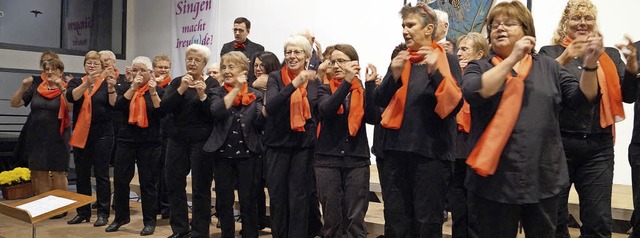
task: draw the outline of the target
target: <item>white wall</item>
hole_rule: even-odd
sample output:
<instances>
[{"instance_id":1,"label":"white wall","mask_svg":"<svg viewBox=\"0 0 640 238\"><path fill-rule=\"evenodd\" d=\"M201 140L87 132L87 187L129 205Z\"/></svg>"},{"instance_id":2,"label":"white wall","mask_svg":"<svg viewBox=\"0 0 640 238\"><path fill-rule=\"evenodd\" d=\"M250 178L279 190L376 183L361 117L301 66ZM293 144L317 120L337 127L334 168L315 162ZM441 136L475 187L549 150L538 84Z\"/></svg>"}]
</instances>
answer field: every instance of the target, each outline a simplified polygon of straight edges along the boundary
<instances>
[{"instance_id":1,"label":"white wall","mask_svg":"<svg viewBox=\"0 0 640 238\"><path fill-rule=\"evenodd\" d=\"M217 40L218 47L232 40L232 21L239 16L245 16L253 23L249 39L264 45L266 50L274 52L282 61L283 53L283 42L288 36L306 28L314 30L317 38L324 47L338 43L352 44L358 51L362 64L374 63L384 75L390 61L389 57L394 46L402 41L399 12L403 0L327 0L323 1L291 0L239 0L231 1L219 0L219 18ZM169 54L173 44L170 34L172 0L128 0L126 60L117 60L117 68L125 68L135 56L142 55L152 57L159 53ZM640 7L638 0L592 0L599 8L598 23L605 37L605 45L610 46L621 41L623 34L628 34L636 40L640 40L640 32L632 28L635 14L634 10ZM549 44L567 0L547 1L533 1L532 11L537 31L537 48ZM617 125L616 161L614 183L621 184L631 184L630 171L627 160L627 147L630 141L633 121L633 105L625 105L627 119ZM38 70L39 53L0 49L0 67ZM70 72L83 72L82 57L62 55L63 60ZM219 52L213 52L211 62L218 61Z\"/></svg>"}]
</instances>

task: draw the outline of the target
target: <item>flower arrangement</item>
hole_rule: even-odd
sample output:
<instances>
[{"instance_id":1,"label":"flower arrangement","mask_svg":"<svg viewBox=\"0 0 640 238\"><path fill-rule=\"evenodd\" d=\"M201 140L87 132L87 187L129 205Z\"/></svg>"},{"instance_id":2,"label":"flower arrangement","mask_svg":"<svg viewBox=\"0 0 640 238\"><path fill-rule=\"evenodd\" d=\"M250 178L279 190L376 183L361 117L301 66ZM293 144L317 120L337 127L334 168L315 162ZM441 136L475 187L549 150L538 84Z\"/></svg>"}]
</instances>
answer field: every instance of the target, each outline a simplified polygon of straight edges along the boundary
<instances>
[{"instance_id":1,"label":"flower arrangement","mask_svg":"<svg viewBox=\"0 0 640 238\"><path fill-rule=\"evenodd\" d=\"M1 187L5 187L23 183L30 182L31 178L30 174L30 170L27 168L22 167L18 167L10 171L5 171L0 173L0 185Z\"/></svg>"}]
</instances>

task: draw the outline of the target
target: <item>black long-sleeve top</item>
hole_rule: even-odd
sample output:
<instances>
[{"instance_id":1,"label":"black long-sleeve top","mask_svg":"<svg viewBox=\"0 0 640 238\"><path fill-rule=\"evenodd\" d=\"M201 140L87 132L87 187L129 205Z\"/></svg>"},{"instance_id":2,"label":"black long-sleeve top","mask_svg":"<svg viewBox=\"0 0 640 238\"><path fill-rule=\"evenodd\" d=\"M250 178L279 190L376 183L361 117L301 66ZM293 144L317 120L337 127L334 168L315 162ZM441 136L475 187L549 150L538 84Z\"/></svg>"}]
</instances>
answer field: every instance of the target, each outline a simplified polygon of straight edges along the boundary
<instances>
[{"instance_id":1,"label":"black long-sleeve top","mask_svg":"<svg viewBox=\"0 0 640 238\"><path fill-rule=\"evenodd\" d=\"M634 124L633 129L632 138L631 142L636 143L640 143L640 116L634 116ZM636 91L636 102L634 105L634 115L640 115L640 98L637 96L640 95L640 91ZM638 41L634 43L636 49L640 48L640 41ZM637 58L640 62L640 55L638 55ZM636 84L637 84L639 80L637 78L636 80Z\"/></svg>"},{"instance_id":2,"label":"black long-sleeve top","mask_svg":"<svg viewBox=\"0 0 640 238\"><path fill-rule=\"evenodd\" d=\"M586 104L576 108L563 108L560 113L560 128L562 132L577 133L600 133L611 134L612 130L611 125L603 129L600 125L600 106L601 94L599 94L595 104ZM627 103L633 103L636 99L636 92L638 88L637 80L635 75L626 71L625 63L623 62L617 49L609 47L607 47L604 52L612 59L616 66L620 79L620 88L622 95L622 100ZM538 54L547 56L555 59L563 53L565 47L558 45L543 46ZM583 59L580 57L571 61L565 68L577 78L581 77L582 71Z\"/></svg>"},{"instance_id":3,"label":"black long-sleeve top","mask_svg":"<svg viewBox=\"0 0 640 238\"><path fill-rule=\"evenodd\" d=\"M147 143L160 144L162 139L161 130L161 120L164 114L161 108L154 108L150 93L147 91L143 96L145 100L148 123L148 128L142 128L137 125L128 123L131 100L124 97L124 93L118 94L114 108L116 110L121 112L119 116L122 118L119 121L121 124L115 139L119 142L136 143ZM156 92L160 98L161 98L164 93L164 89L157 87Z\"/></svg>"},{"instance_id":4,"label":"black long-sleeve top","mask_svg":"<svg viewBox=\"0 0 640 238\"><path fill-rule=\"evenodd\" d=\"M285 87L281 75L281 70L277 70L269 74L266 96L267 97L265 105L267 113L267 118L265 126L264 139L264 145L269 147L302 148L314 147L316 140L316 110L319 82L316 80L309 81L307 85L307 98L309 102L312 118L307 120L304 127L306 131L302 132L292 131L290 124L290 97L296 89L291 83Z\"/></svg>"},{"instance_id":5,"label":"black long-sleeve top","mask_svg":"<svg viewBox=\"0 0 640 238\"><path fill-rule=\"evenodd\" d=\"M226 89L221 87L211 89L208 95L212 98L210 109L213 116L213 129L207 141L204 146L204 150L208 152L214 152L219 150L225 143L228 139L231 132L232 124L238 122L233 122L234 117L232 110L238 115L241 130L242 134L243 142L249 150L255 154L261 154L263 150L261 139L261 134L265 119L262 114L263 100L261 91L249 87L247 92L252 93L257 97L250 105L241 105L227 109L224 102L224 98L228 93Z\"/></svg>"},{"instance_id":6,"label":"black long-sleeve top","mask_svg":"<svg viewBox=\"0 0 640 238\"><path fill-rule=\"evenodd\" d=\"M462 104L462 98L456 109L443 119L434 112L437 101L435 92L443 77L439 70L428 76L426 66L414 64L411 69L402 124L399 129L392 129L384 128L384 150L402 151L415 153L425 157L443 160L454 160L453 156L457 126L455 117ZM401 79L394 80L390 68L382 82L373 93L378 107L386 108L396 92L402 85ZM452 75L458 83L462 77L459 63L453 55L448 54L447 57Z\"/></svg>"},{"instance_id":7,"label":"black long-sleeve top","mask_svg":"<svg viewBox=\"0 0 640 238\"><path fill-rule=\"evenodd\" d=\"M173 79L165 89L165 93L162 98L161 105L163 111L171 115L171 123L169 135L172 138L183 141L199 141L206 140L210 135L212 128L212 117L210 109L211 98L207 97L205 101L200 101L195 88L188 88L181 96L176 90L180 86L182 76ZM218 81L211 77L207 77L205 81L206 85L205 92L208 92L211 88L220 87Z\"/></svg>"},{"instance_id":8,"label":"black long-sleeve top","mask_svg":"<svg viewBox=\"0 0 640 238\"><path fill-rule=\"evenodd\" d=\"M382 158L383 154L384 133L384 129L380 123L381 121L381 116L385 108L380 108L375 102L375 97L374 92L377 86L375 81L366 81L365 84L365 99L371 103L366 105L372 105L372 108L364 110L372 110L375 114L372 113L370 118L374 125L373 141L371 148L371 153L375 155L377 159Z\"/></svg>"},{"instance_id":9,"label":"black long-sleeve top","mask_svg":"<svg viewBox=\"0 0 640 238\"><path fill-rule=\"evenodd\" d=\"M560 133L559 118L561 109L569 107L573 108L589 103L579 87L579 82L570 72L553 59L548 57L534 54L530 73L524 81L524 90L521 109L516 123L506 145L503 150L495 174L488 177L482 177L472 170L468 169L465 185L469 190L484 198L494 201L513 204L536 203L540 200L554 196L569 184L567 164ZM487 58L470 62L465 69L462 87L465 98L470 105L471 113L471 125L470 138L474 147L495 114L502 97L502 89L494 95L488 98L483 98L477 91L482 88L482 74L493 68L491 61L493 54Z\"/></svg>"},{"instance_id":10,"label":"black long-sleeve top","mask_svg":"<svg viewBox=\"0 0 640 238\"><path fill-rule=\"evenodd\" d=\"M338 160L366 160L366 165L370 164L369 157L370 157L367 133L365 123L374 124L377 110L370 110L372 107L375 109L375 103L367 101L364 94L361 99L364 103L364 114L358 131L356 135L352 137L349 133L348 120L348 116L351 109L349 103L351 99L354 95L350 93L351 84L344 79L339 87L332 94L329 84L324 84L319 87L318 94L318 109L321 128L316 145L316 154L332 157ZM321 165L324 161L321 159L316 159L316 166ZM341 105L344 109L342 114L336 114ZM329 162L328 166L336 164L326 161ZM327 157L318 157L322 159ZM348 166L349 162L344 165ZM348 96L349 100L346 100Z\"/></svg>"},{"instance_id":11,"label":"black long-sleeve top","mask_svg":"<svg viewBox=\"0 0 640 238\"><path fill-rule=\"evenodd\" d=\"M113 107L109 103L108 85L105 79L101 84L99 88L92 90L98 90L91 98L92 105L91 122L90 128L87 141L90 141L105 136L114 136L112 116ZM73 104L73 123L74 129L76 124L80 110L84 101L84 95L77 100L73 99L72 91L83 83L82 78L75 78L69 81L67 89L66 98L68 102Z\"/></svg>"}]
</instances>

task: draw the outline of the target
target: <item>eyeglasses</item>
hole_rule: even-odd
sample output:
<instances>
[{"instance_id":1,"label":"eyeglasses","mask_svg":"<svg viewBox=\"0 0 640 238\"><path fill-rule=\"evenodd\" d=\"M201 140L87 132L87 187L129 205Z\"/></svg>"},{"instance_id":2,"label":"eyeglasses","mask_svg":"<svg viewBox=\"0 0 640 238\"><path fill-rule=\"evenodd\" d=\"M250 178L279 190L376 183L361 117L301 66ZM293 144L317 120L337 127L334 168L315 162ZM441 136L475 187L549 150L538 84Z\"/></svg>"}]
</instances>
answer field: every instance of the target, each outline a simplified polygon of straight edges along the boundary
<instances>
[{"instance_id":1,"label":"eyeglasses","mask_svg":"<svg viewBox=\"0 0 640 238\"><path fill-rule=\"evenodd\" d=\"M84 65L89 66L99 66L103 64L100 62L96 62L88 61L84 63L86 64Z\"/></svg>"},{"instance_id":2,"label":"eyeglasses","mask_svg":"<svg viewBox=\"0 0 640 238\"><path fill-rule=\"evenodd\" d=\"M203 62L202 59L198 58L187 58L186 61L187 63L191 63L192 62L198 64L202 63Z\"/></svg>"},{"instance_id":3,"label":"eyeglasses","mask_svg":"<svg viewBox=\"0 0 640 238\"><path fill-rule=\"evenodd\" d=\"M334 66L336 65L341 66L348 62L350 62L350 60L338 59L340 60L332 60L328 62L329 67L330 66Z\"/></svg>"},{"instance_id":4,"label":"eyeglasses","mask_svg":"<svg viewBox=\"0 0 640 238\"><path fill-rule=\"evenodd\" d=\"M302 50L288 50L290 51L285 51L285 56L292 55L292 54L296 56L301 55L305 52Z\"/></svg>"},{"instance_id":5,"label":"eyeglasses","mask_svg":"<svg viewBox=\"0 0 640 238\"><path fill-rule=\"evenodd\" d=\"M236 67L234 64L231 64L225 65L224 64L220 66L220 71L223 71L228 69L229 70L233 71Z\"/></svg>"},{"instance_id":6,"label":"eyeglasses","mask_svg":"<svg viewBox=\"0 0 640 238\"><path fill-rule=\"evenodd\" d=\"M569 19L569 20L574 23L579 23L583 21L590 24L594 22L595 20L596 19L592 16L574 16Z\"/></svg>"},{"instance_id":7,"label":"eyeglasses","mask_svg":"<svg viewBox=\"0 0 640 238\"><path fill-rule=\"evenodd\" d=\"M130 70L132 71L131 72L135 74L139 72L142 73L146 73L150 71L147 69L142 69L134 68Z\"/></svg>"},{"instance_id":8,"label":"eyeglasses","mask_svg":"<svg viewBox=\"0 0 640 238\"><path fill-rule=\"evenodd\" d=\"M493 23L489 25L490 29L493 30L497 30L500 26L504 26L505 29L513 29L518 26L520 26L520 23L514 22L502 22L498 23Z\"/></svg>"},{"instance_id":9,"label":"eyeglasses","mask_svg":"<svg viewBox=\"0 0 640 238\"><path fill-rule=\"evenodd\" d=\"M255 64L253 65L254 69L260 69L264 70L265 68L264 64Z\"/></svg>"}]
</instances>

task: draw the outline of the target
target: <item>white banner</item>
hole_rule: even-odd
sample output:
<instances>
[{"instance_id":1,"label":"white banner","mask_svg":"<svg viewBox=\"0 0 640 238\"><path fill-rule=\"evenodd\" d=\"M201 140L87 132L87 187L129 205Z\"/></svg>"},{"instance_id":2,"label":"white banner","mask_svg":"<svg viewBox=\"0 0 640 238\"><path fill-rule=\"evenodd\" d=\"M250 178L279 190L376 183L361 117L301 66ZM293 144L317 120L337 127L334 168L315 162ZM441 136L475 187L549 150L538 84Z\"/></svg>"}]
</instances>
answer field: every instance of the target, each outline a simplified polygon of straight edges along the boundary
<instances>
[{"instance_id":1,"label":"white banner","mask_svg":"<svg viewBox=\"0 0 640 238\"><path fill-rule=\"evenodd\" d=\"M172 19L172 45L171 60L172 64L171 73L173 78L186 73L185 52L186 48L191 44L197 43L209 47L213 56L220 52L215 50L220 48L216 46L215 34L218 20L218 13L217 9L219 5L217 0L173 0L172 14L175 16Z\"/></svg>"}]
</instances>

